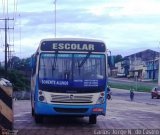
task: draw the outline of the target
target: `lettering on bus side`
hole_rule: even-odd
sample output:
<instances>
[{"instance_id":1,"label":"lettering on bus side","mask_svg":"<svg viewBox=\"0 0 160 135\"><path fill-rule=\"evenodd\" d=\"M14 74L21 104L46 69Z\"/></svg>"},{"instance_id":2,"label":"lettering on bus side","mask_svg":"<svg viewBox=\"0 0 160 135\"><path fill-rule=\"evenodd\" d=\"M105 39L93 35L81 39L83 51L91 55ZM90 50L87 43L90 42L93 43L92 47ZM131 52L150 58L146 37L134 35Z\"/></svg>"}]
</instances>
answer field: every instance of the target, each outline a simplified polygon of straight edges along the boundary
<instances>
[{"instance_id":1,"label":"lettering on bus side","mask_svg":"<svg viewBox=\"0 0 160 135\"><path fill-rule=\"evenodd\" d=\"M51 85L62 85L66 86L70 84L69 83L68 81L63 81L49 80L42 80L41 84L42 82L42 84Z\"/></svg>"},{"instance_id":2,"label":"lettering on bus side","mask_svg":"<svg viewBox=\"0 0 160 135\"><path fill-rule=\"evenodd\" d=\"M94 51L95 50L94 45L95 44L82 44L82 45L74 43L73 44L67 43L53 43L52 46L53 44L53 48L51 49L56 50L75 50L90 51Z\"/></svg>"}]
</instances>

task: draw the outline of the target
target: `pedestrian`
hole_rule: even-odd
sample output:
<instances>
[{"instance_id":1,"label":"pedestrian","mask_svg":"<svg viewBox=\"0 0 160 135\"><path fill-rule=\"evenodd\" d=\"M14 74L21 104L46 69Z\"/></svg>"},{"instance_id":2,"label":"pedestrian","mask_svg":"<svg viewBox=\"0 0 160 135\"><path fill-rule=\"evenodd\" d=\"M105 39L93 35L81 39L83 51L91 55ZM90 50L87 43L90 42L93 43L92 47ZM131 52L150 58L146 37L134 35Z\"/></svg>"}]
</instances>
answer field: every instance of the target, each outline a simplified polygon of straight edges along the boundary
<instances>
[{"instance_id":1,"label":"pedestrian","mask_svg":"<svg viewBox=\"0 0 160 135\"><path fill-rule=\"evenodd\" d=\"M134 89L132 87L130 90L130 100L133 101L134 99Z\"/></svg>"}]
</instances>

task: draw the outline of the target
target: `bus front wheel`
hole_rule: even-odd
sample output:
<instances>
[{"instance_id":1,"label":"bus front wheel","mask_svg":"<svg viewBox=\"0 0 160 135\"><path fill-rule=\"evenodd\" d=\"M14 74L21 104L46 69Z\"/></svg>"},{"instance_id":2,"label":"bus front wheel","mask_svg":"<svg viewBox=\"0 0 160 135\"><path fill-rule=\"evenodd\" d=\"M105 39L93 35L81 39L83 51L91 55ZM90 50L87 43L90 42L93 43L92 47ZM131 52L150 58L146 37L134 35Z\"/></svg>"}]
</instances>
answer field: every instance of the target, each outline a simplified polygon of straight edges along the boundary
<instances>
[{"instance_id":1,"label":"bus front wheel","mask_svg":"<svg viewBox=\"0 0 160 135\"><path fill-rule=\"evenodd\" d=\"M32 116L34 116L34 109L32 108L31 112L32 110Z\"/></svg>"},{"instance_id":2,"label":"bus front wheel","mask_svg":"<svg viewBox=\"0 0 160 135\"><path fill-rule=\"evenodd\" d=\"M38 123L43 123L43 116L42 116L35 114L34 113L35 121L38 125Z\"/></svg>"},{"instance_id":3,"label":"bus front wheel","mask_svg":"<svg viewBox=\"0 0 160 135\"><path fill-rule=\"evenodd\" d=\"M96 124L97 120L97 116L96 115L92 115L90 116L89 117L89 124Z\"/></svg>"}]
</instances>

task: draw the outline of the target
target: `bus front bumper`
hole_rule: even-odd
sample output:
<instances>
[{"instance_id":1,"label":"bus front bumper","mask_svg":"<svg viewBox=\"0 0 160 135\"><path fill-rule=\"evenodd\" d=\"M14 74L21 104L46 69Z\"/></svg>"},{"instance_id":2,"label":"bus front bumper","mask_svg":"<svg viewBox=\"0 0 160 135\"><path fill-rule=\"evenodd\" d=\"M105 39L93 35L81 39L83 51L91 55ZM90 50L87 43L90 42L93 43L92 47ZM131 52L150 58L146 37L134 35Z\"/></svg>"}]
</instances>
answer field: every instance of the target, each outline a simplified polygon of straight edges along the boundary
<instances>
[{"instance_id":1,"label":"bus front bumper","mask_svg":"<svg viewBox=\"0 0 160 135\"><path fill-rule=\"evenodd\" d=\"M41 102L37 102L35 105L35 114L42 115L67 115L78 116L82 116L99 115L105 115L106 111L106 103L102 104L88 105L70 105L54 104L49 104Z\"/></svg>"}]
</instances>

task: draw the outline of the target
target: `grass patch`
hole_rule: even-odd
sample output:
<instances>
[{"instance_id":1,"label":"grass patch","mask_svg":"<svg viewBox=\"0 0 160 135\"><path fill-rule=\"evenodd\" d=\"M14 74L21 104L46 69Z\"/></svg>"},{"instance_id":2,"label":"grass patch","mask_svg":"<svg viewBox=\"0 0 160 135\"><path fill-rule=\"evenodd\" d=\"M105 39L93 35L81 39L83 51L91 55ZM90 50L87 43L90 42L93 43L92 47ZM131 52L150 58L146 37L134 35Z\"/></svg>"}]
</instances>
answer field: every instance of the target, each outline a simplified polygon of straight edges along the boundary
<instances>
[{"instance_id":1,"label":"grass patch","mask_svg":"<svg viewBox=\"0 0 160 135\"><path fill-rule=\"evenodd\" d=\"M144 92L150 92L153 87L151 86L147 86L138 84L137 87L137 91L136 89L136 85L134 84L128 84L124 83L126 84L114 83L109 82L109 85L113 88L123 89L130 90L131 87L134 88L135 91Z\"/></svg>"}]
</instances>

